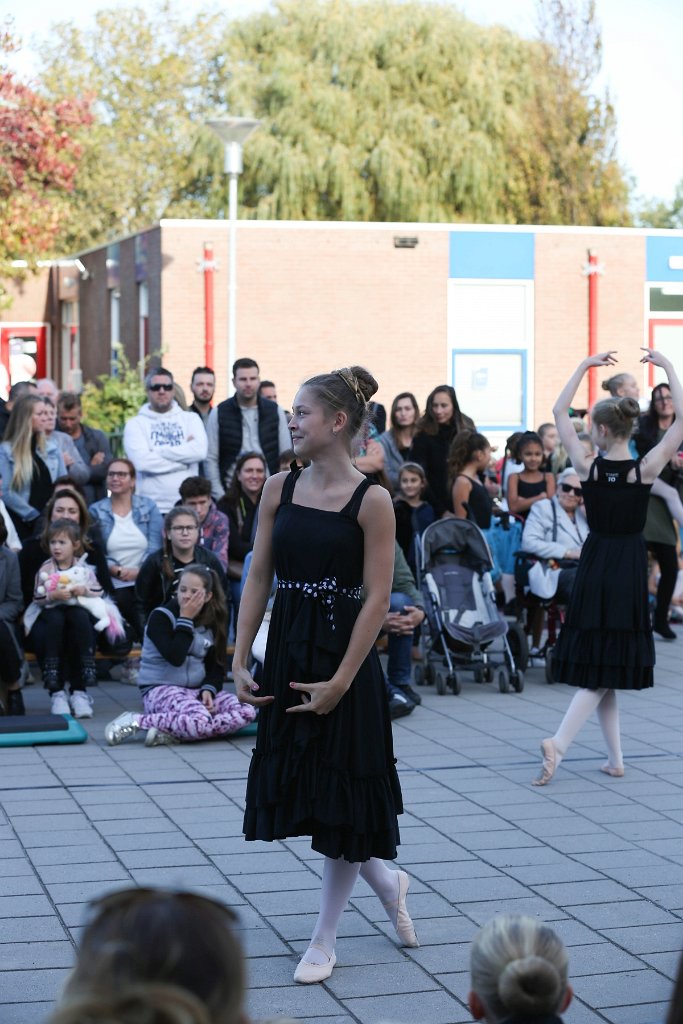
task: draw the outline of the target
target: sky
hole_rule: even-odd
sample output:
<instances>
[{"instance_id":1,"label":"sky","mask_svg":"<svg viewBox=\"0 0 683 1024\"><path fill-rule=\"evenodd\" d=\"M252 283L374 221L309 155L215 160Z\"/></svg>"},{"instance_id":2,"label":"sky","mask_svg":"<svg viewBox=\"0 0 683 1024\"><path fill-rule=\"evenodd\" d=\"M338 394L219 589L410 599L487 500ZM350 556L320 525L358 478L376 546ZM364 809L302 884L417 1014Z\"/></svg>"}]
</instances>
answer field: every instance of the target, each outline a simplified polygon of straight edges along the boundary
<instances>
[{"instance_id":1,"label":"sky","mask_svg":"<svg viewBox=\"0 0 683 1024\"><path fill-rule=\"evenodd\" d=\"M597 14L602 28L603 68L597 85L599 89L608 88L617 113L619 160L635 181L635 195L672 201L677 183L683 179L683 133L680 129L680 114L683 107L683 3L679 0L652 0L646 5L640 0L597 0ZM22 77L30 77L36 73L37 61L31 47L36 25L47 27L38 31L38 38L45 34L50 23L56 20L71 20L86 28L94 13L102 7L131 6L134 0L59 0L31 0L22 6L14 0L0 0L0 17L13 16L16 30L23 38L24 48L14 61L14 66ZM534 36L535 0L454 0L454 5L470 18L483 24L501 23L525 36ZM226 0L226 6L235 18L269 8L269 0ZM184 13L209 6L208 0L181 0ZM153 0L137 0L137 5L151 10L158 5Z\"/></svg>"}]
</instances>

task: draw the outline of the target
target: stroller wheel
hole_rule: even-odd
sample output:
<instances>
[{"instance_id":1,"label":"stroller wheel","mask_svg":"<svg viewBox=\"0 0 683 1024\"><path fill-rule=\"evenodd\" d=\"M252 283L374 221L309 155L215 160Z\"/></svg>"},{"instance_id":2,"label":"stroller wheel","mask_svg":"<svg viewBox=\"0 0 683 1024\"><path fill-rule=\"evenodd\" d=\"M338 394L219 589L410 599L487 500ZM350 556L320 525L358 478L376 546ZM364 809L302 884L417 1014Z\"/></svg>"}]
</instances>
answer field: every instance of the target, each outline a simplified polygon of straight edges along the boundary
<instances>
[{"instance_id":1,"label":"stroller wheel","mask_svg":"<svg viewBox=\"0 0 683 1024\"><path fill-rule=\"evenodd\" d=\"M441 696L445 695L447 691L447 677L441 672L437 671L435 674L435 679L436 689L437 693Z\"/></svg>"},{"instance_id":2,"label":"stroller wheel","mask_svg":"<svg viewBox=\"0 0 683 1024\"><path fill-rule=\"evenodd\" d=\"M553 648L547 648L545 656L545 674L546 682L551 685L555 683L553 659Z\"/></svg>"},{"instance_id":3,"label":"stroller wheel","mask_svg":"<svg viewBox=\"0 0 683 1024\"><path fill-rule=\"evenodd\" d=\"M493 682L494 676L494 670L493 666L488 662L484 669L484 681L488 683Z\"/></svg>"},{"instance_id":4,"label":"stroller wheel","mask_svg":"<svg viewBox=\"0 0 683 1024\"><path fill-rule=\"evenodd\" d=\"M497 675L497 679L500 692L504 694L510 692L510 676L507 668L503 666L498 669Z\"/></svg>"},{"instance_id":5,"label":"stroller wheel","mask_svg":"<svg viewBox=\"0 0 683 1024\"><path fill-rule=\"evenodd\" d=\"M462 688L460 679L457 673L454 671L448 674L447 681L449 687L455 695L459 695Z\"/></svg>"},{"instance_id":6,"label":"stroller wheel","mask_svg":"<svg viewBox=\"0 0 683 1024\"><path fill-rule=\"evenodd\" d=\"M508 625L507 641L517 670L524 671L528 667L529 657L529 649L527 636L522 625L518 622L513 622Z\"/></svg>"},{"instance_id":7,"label":"stroller wheel","mask_svg":"<svg viewBox=\"0 0 683 1024\"><path fill-rule=\"evenodd\" d=\"M424 673L423 668L421 664L415 664L413 672L414 681L416 686L424 686Z\"/></svg>"},{"instance_id":8,"label":"stroller wheel","mask_svg":"<svg viewBox=\"0 0 683 1024\"><path fill-rule=\"evenodd\" d=\"M426 664L422 666L423 674L423 685L432 685L435 681L435 674L433 668L431 664L427 662Z\"/></svg>"},{"instance_id":9,"label":"stroller wheel","mask_svg":"<svg viewBox=\"0 0 683 1024\"><path fill-rule=\"evenodd\" d=\"M520 693L524 690L524 673L521 671L517 671L511 675L510 680L515 692Z\"/></svg>"},{"instance_id":10,"label":"stroller wheel","mask_svg":"<svg viewBox=\"0 0 683 1024\"><path fill-rule=\"evenodd\" d=\"M481 665L476 665L474 669L474 679L475 683L481 684L486 681L486 671L485 666Z\"/></svg>"}]
</instances>

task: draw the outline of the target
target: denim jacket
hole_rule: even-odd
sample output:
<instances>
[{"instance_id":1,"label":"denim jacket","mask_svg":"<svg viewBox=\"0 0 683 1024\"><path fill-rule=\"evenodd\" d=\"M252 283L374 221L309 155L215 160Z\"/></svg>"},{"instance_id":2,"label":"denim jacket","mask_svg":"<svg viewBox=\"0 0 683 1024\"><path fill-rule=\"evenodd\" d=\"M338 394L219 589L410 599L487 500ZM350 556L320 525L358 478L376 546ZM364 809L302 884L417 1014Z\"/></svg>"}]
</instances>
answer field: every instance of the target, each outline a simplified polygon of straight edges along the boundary
<instances>
[{"instance_id":1,"label":"denim jacket","mask_svg":"<svg viewBox=\"0 0 683 1024\"><path fill-rule=\"evenodd\" d=\"M3 499L8 509L23 521L28 522L38 518L44 510L33 508L28 502L31 484L30 480L20 489L13 488L11 483L14 472L15 464L14 454L10 442L1 442L0 447L0 477L3 483ZM47 438L45 451L36 450L37 456L42 459L46 466L53 482L60 477L67 474L61 453L57 445L52 439Z\"/></svg>"},{"instance_id":2,"label":"denim jacket","mask_svg":"<svg viewBox=\"0 0 683 1024\"><path fill-rule=\"evenodd\" d=\"M155 502L148 498L137 494L132 494L132 505L133 521L147 539L147 548L145 552L145 558L162 546L162 530L163 522L161 514ZM109 537L113 530L114 524L114 516L112 508L111 498L107 497L92 504L89 508L90 514L94 521L99 523L106 548Z\"/></svg>"}]
</instances>

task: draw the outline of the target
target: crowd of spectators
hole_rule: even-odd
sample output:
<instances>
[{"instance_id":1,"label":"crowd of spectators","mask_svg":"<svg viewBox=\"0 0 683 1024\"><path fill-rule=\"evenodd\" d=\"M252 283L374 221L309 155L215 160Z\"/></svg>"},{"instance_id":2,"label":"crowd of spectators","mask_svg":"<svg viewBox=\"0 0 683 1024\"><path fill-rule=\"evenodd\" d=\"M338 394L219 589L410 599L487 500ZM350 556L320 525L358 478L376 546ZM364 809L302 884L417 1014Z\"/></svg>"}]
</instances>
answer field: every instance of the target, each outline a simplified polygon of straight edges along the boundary
<instances>
[{"instance_id":1,"label":"crowd of spectators","mask_svg":"<svg viewBox=\"0 0 683 1024\"><path fill-rule=\"evenodd\" d=\"M123 454L113 457L107 436L84 422L80 398L47 379L13 385L7 402L0 403L0 524L3 538L0 565L0 630L18 654L0 665L4 709L21 711L22 648L35 653L57 713L77 703L81 716L92 714L91 701L75 700L86 693L96 648L109 656L112 676L131 677L122 656L132 643L142 643L151 612L176 600L179 577L192 564L211 569L226 599L232 636L258 518L259 499L266 477L288 467L293 459L287 411L278 404L275 382L261 379L256 360L242 357L233 366L234 396L214 406L215 376L210 367L200 366L192 373L190 406L170 371L157 366L145 377L146 402L124 427ZM566 602L588 528L582 508L581 486L550 422L509 437L501 459L461 406L453 387L440 384L427 397L423 413L413 392L400 392L387 410L373 402L371 424L355 451L356 467L392 492L397 528L396 568L392 604L383 629L389 653L387 687L393 717L409 714L421 700L410 684L412 660L419 657L419 630L425 613L422 595L415 585L419 538L426 527L440 517L469 518L488 535L502 512L524 523L522 547L539 558L565 566L558 578L559 598ZM654 629L671 640L670 607L679 576L678 523L683 523L683 509L678 492L682 461L677 457L654 487L645 535L653 559ZM668 385L657 385L632 442L634 454L643 455L655 444L673 416ZM83 598L101 595L117 608L126 636L113 638L114 629L96 632L86 612L67 612ZM55 558L50 549L50 529L65 520L78 524L69 555ZM620 374L603 383L612 396L638 393L631 375ZM63 623L57 654L45 647L57 606ZM593 457L599 453L586 422L577 417L575 427ZM63 582L77 566L91 570L90 585ZM543 619L531 617L532 652L539 648ZM45 576L57 576L55 587L43 595Z\"/></svg>"}]
</instances>

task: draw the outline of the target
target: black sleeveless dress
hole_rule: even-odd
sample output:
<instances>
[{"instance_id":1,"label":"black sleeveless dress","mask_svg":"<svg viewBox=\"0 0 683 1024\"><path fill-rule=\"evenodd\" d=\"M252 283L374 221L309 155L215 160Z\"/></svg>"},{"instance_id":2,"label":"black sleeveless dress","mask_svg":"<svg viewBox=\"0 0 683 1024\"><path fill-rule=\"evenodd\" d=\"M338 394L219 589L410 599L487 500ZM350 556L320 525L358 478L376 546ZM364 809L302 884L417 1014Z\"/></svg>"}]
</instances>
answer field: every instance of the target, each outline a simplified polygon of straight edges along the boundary
<instances>
[{"instance_id":1,"label":"black sleeveless dress","mask_svg":"<svg viewBox=\"0 0 683 1024\"><path fill-rule=\"evenodd\" d=\"M590 532L583 546L568 611L554 654L554 673L558 681L593 690L604 688L640 690L652 686L655 655L649 615L647 581L647 551L642 533L647 513L650 485L641 483L639 462L634 460L611 461L598 457L591 465L588 481L581 483ZM635 470L636 482L629 483L626 479L631 469Z\"/></svg>"},{"instance_id":2,"label":"black sleeveless dress","mask_svg":"<svg viewBox=\"0 0 683 1024\"><path fill-rule=\"evenodd\" d=\"M372 857L394 859L399 838L397 816L403 809L394 756L390 716L381 666L374 645L347 692L333 711L324 717L311 713L286 714L287 708L301 703L301 691L292 690L288 683L325 681L334 674L346 650L361 605L360 594L363 578L364 534L356 519L370 481L363 480L341 513L331 512L298 505L292 500L299 470L286 477L273 528L273 546L278 587L270 623L260 696L275 695L275 702L260 709L257 739L248 776L244 831L247 840L273 840L311 834L313 849L326 856L360 863Z\"/></svg>"}]
</instances>

